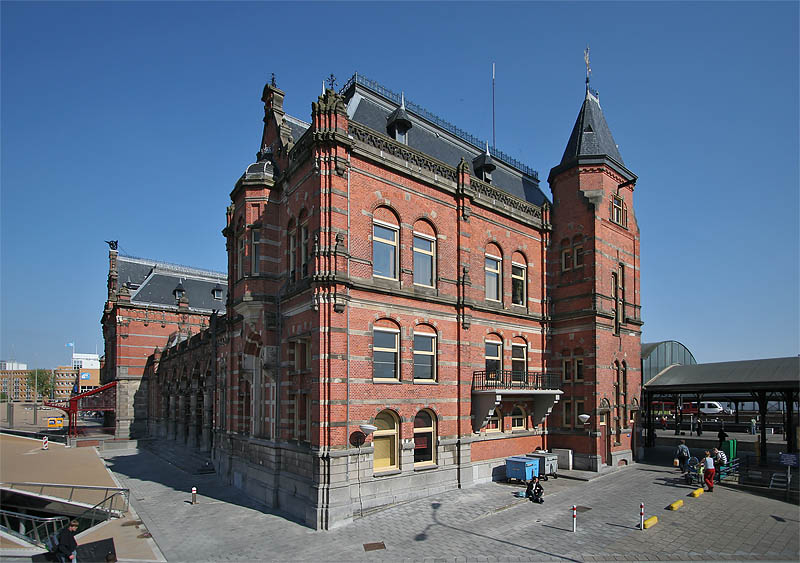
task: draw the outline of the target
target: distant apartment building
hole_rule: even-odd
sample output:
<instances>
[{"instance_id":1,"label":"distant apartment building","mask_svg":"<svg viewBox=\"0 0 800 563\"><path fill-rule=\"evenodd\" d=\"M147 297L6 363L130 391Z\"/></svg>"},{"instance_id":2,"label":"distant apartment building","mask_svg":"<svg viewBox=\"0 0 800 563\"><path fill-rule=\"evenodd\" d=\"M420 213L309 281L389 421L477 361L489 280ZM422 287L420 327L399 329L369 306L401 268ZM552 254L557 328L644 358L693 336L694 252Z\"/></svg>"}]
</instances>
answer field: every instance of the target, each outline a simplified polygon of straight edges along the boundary
<instances>
[{"instance_id":1,"label":"distant apartment building","mask_svg":"<svg viewBox=\"0 0 800 563\"><path fill-rule=\"evenodd\" d=\"M0 392L4 393L5 400L18 401L33 401L34 397L34 389L28 389L27 379L29 371L26 369L15 369L13 370L0 370Z\"/></svg>"},{"instance_id":2,"label":"distant apartment building","mask_svg":"<svg viewBox=\"0 0 800 563\"><path fill-rule=\"evenodd\" d=\"M0 371L23 370L28 370L27 364L13 361L0 361Z\"/></svg>"}]
</instances>

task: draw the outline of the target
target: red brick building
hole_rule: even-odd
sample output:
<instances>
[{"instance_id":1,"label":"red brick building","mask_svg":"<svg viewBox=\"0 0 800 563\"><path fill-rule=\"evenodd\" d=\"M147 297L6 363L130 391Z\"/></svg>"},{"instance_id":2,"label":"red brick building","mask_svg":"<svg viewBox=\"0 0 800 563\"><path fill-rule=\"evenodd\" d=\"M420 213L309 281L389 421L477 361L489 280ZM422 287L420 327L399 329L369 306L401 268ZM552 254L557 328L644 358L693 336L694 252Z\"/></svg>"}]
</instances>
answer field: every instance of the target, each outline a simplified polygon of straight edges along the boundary
<instances>
[{"instance_id":1,"label":"red brick building","mask_svg":"<svg viewBox=\"0 0 800 563\"><path fill-rule=\"evenodd\" d=\"M156 350L167 345L170 338L175 342L207 329L213 310L223 310L227 292L225 274L118 254L117 241L110 241L108 287L108 295L101 321L105 345L105 359L101 369L100 379L103 384L118 380L115 420L107 423L116 427L116 436L122 438L135 438L145 435L147 418L146 383L142 378L148 357Z\"/></svg>"},{"instance_id":2,"label":"red brick building","mask_svg":"<svg viewBox=\"0 0 800 563\"><path fill-rule=\"evenodd\" d=\"M264 130L257 158L235 185L227 213L228 297L225 314L210 329L159 351L146 361L148 431L210 450L216 469L259 500L293 514L315 528L332 528L366 509L502 477L505 457L542 447L571 449L575 466L593 469L632 461L633 422L640 379L639 233L632 206L635 177L623 163L594 94L588 89L561 163L550 172L553 203L540 191L538 173L375 83L356 74L339 93L327 88L312 105L310 124L284 114L283 93L274 83L264 86Z\"/></svg>"}]
</instances>

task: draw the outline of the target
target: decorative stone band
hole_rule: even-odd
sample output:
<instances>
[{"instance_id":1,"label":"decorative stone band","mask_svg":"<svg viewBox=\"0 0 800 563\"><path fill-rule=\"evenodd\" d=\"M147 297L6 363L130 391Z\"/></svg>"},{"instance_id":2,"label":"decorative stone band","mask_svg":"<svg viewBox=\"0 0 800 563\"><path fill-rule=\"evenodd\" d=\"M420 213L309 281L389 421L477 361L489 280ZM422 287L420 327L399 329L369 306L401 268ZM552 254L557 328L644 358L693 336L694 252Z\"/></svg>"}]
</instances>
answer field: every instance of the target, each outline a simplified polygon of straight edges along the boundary
<instances>
[{"instance_id":1,"label":"decorative stone band","mask_svg":"<svg viewBox=\"0 0 800 563\"><path fill-rule=\"evenodd\" d=\"M379 134L352 121L349 124L349 132L355 140L373 147L397 158L407 161L412 165L417 166L441 177L457 182L457 176L455 168L450 167L387 137Z\"/></svg>"},{"instance_id":2,"label":"decorative stone band","mask_svg":"<svg viewBox=\"0 0 800 563\"><path fill-rule=\"evenodd\" d=\"M472 176L470 178L470 186L478 195L492 200L507 207L534 217L542 220L542 208L500 190Z\"/></svg>"}]
</instances>

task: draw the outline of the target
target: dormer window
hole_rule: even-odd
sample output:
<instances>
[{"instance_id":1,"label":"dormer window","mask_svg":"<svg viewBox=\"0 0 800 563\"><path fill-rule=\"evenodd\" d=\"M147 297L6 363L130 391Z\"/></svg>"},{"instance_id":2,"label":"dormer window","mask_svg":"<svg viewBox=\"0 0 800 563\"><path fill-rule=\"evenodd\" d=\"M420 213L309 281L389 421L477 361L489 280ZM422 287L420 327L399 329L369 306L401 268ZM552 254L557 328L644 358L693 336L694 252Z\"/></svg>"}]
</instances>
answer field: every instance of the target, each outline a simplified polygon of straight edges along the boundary
<instances>
[{"instance_id":1,"label":"dormer window","mask_svg":"<svg viewBox=\"0 0 800 563\"><path fill-rule=\"evenodd\" d=\"M391 113L387 119L387 128L388 134L398 142L403 144L407 144L408 138L408 131L412 128L412 123L405 109L404 95L401 92L401 106Z\"/></svg>"},{"instance_id":2,"label":"dormer window","mask_svg":"<svg viewBox=\"0 0 800 563\"><path fill-rule=\"evenodd\" d=\"M485 152L474 159L473 160L473 168L477 177L481 180L491 184L492 178L492 172L496 169L496 165L494 163L489 151L488 141L487 143Z\"/></svg>"},{"instance_id":3,"label":"dormer window","mask_svg":"<svg viewBox=\"0 0 800 563\"><path fill-rule=\"evenodd\" d=\"M221 300L222 298L222 288L221 288L218 283L211 291L213 299L216 300Z\"/></svg>"},{"instance_id":4,"label":"dormer window","mask_svg":"<svg viewBox=\"0 0 800 563\"><path fill-rule=\"evenodd\" d=\"M182 280L180 280L178 284L173 291L173 295L174 295L176 301L179 301L184 298L185 294L185 290L182 284Z\"/></svg>"}]
</instances>

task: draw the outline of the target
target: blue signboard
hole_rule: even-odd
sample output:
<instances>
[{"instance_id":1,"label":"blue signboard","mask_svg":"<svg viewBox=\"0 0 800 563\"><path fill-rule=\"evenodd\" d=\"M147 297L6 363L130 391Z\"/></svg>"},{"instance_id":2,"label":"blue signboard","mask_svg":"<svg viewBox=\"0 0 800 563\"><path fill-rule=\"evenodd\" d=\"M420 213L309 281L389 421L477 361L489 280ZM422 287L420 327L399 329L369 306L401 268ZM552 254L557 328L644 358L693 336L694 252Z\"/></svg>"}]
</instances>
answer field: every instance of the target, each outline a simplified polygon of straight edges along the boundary
<instances>
[{"instance_id":1,"label":"blue signboard","mask_svg":"<svg viewBox=\"0 0 800 563\"><path fill-rule=\"evenodd\" d=\"M782 453L780 456L780 463L784 465L798 467L798 454L794 454Z\"/></svg>"},{"instance_id":2,"label":"blue signboard","mask_svg":"<svg viewBox=\"0 0 800 563\"><path fill-rule=\"evenodd\" d=\"M81 372L80 375L80 379L82 380L86 380L91 379L91 373L87 372Z\"/></svg>"}]
</instances>

